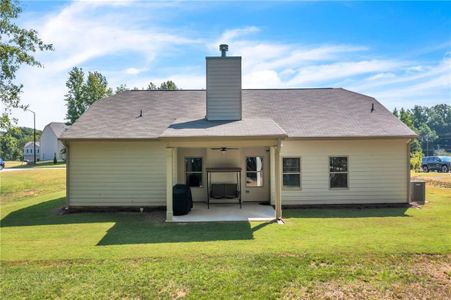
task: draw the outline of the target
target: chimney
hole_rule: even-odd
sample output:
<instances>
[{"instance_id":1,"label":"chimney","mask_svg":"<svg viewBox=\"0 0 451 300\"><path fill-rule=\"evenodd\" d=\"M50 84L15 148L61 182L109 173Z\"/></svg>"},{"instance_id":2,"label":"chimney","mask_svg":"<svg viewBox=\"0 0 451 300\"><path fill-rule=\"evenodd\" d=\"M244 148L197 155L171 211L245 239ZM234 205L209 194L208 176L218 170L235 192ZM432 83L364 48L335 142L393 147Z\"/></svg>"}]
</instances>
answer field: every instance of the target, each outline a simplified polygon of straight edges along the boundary
<instances>
[{"instance_id":1,"label":"chimney","mask_svg":"<svg viewBox=\"0 0 451 300\"><path fill-rule=\"evenodd\" d=\"M226 53L228 50L228 45L226 44L221 44L219 47L219 48L221 52L221 57L226 57Z\"/></svg>"},{"instance_id":2,"label":"chimney","mask_svg":"<svg viewBox=\"0 0 451 300\"><path fill-rule=\"evenodd\" d=\"M241 89L242 85L241 80L241 57L237 56L226 56L226 52L228 51L228 45L222 44L218 47L221 52L221 56L215 57L206 57L206 116L207 120L241 120L242 116L242 112Z\"/></svg>"}]
</instances>

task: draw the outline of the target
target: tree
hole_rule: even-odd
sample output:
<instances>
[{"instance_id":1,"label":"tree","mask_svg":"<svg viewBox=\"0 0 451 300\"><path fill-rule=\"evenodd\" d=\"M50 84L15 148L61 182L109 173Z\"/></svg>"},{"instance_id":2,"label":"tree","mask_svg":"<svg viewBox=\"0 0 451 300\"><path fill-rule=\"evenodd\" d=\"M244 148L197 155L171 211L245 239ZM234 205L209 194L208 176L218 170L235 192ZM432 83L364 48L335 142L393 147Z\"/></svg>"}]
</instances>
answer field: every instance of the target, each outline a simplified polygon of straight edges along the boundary
<instances>
[{"instance_id":1,"label":"tree","mask_svg":"<svg viewBox=\"0 0 451 300\"><path fill-rule=\"evenodd\" d=\"M1 136L0 143L0 155L3 159L8 160L16 160L20 159L21 151L20 152L19 140L14 136L19 134L20 132L20 128L16 127L11 127L10 129Z\"/></svg>"},{"instance_id":2,"label":"tree","mask_svg":"<svg viewBox=\"0 0 451 300\"><path fill-rule=\"evenodd\" d=\"M429 126L425 123L422 123L417 130L418 138L421 141L423 145L426 143L426 147L423 147L427 150L426 154L429 155L429 145L433 143L438 137L435 131L431 130Z\"/></svg>"},{"instance_id":3,"label":"tree","mask_svg":"<svg viewBox=\"0 0 451 300\"><path fill-rule=\"evenodd\" d=\"M69 73L69 78L65 85L68 89L68 93L65 95L65 99L67 107L67 111L66 118L70 124L73 124L94 102L106 97L112 95L112 89L108 87L108 84L105 76L98 72L89 72L86 81L83 70L75 66Z\"/></svg>"},{"instance_id":4,"label":"tree","mask_svg":"<svg viewBox=\"0 0 451 300\"><path fill-rule=\"evenodd\" d=\"M126 85L127 84L123 84L119 85L117 88L116 86L115 94L118 94L128 90L128 89Z\"/></svg>"},{"instance_id":5,"label":"tree","mask_svg":"<svg viewBox=\"0 0 451 300\"><path fill-rule=\"evenodd\" d=\"M84 111L84 73L82 69L75 66L69 73L69 78L66 83L66 87L68 88L68 92L65 96L65 98L67 109L66 119L68 120L70 124L74 123L80 116Z\"/></svg>"},{"instance_id":6,"label":"tree","mask_svg":"<svg viewBox=\"0 0 451 300\"><path fill-rule=\"evenodd\" d=\"M409 110L405 110L402 108L401 107L400 114L400 120L407 125L410 129L415 130L414 124L413 123L412 116Z\"/></svg>"},{"instance_id":7,"label":"tree","mask_svg":"<svg viewBox=\"0 0 451 300\"><path fill-rule=\"evenodd\" d=\"M442 149L447 152L451 152L451 106L446 104L439 104L431 107L421 106L415 106L410 110L400 109L399 118L408 126L418 134L418 140L413 142L411 148L412 152L418 151L422 148L425 152L425 155L432 155L432 153L438 149Z\"/></svg>"},{"instance_id":8,"label":"tree","mask_svg":"<svg viewBox=\"0 0 451 300\"><path fill-rule=\"evenodd\" d=\"M0 5L0 62L1 66L0 79L0 100L4 107L0 120L0 129L6 129L12 126L10 116L12 108L20 108L24 109L27 107L20 103L20 94L22 93L23 85L15 82L16 77L16 73L22 65L42 67L41 63L35 59L32 54L38 51L44 51L53 50L52 44L46 44L40 39L36 30L30 29L24 29L13 23L19 16L22 11L16 1L6 0L1 0Z\"/></svg>"},{"instance_id":9,"label":"tree","mask_svg":"<svg viewBox=\"0 0 451 300\"><path fill-rule=\"evenodd\" d=\"M393 115L397 117L398 119L399 117L399 113L396 107L395 107L393 111Z\"/></svg>"},{"instance_id":10,"label":"tree","mask_svg":"<svg viewBox=\"0 0 451 300\"><path fill-rule=\"evenodd\" d=\"M178 90L178 88L174 82L170 80L167 81L162 83L161 84L159 88L159 90Z\"/></svg>"},{"instance_id":11,"label":"tree","mask_svg":"<svg viewBox=\"0 0 451 300\"><path fill-rule=\"evenodd\" d=\"M421 128L419 127L423 124L427 124L428 120L428 109L429 108L416 105L411 111L413 123L416 128Z\"/></svg>"},{"instance_id":12,"label":"tree","mask_svg":"<svg viewBox=\"0 0 451 300\"><path fill-rule=\"evenodd\" d=\"M410 157L410 169L413 170L420 170L421 166L422 158L422 153L420 152L414 152Z\"/></svg>"},{"instance_id":13,"label":"tree","mask_svg":"<svg viewBox=\"0 0 451 300\"><path fill-rule=\"evenodd\" d=\"M147 87L148 90L157 90L157 86L152 82L149 82L148 86Z\"/></svg>"},{"instance_id":14,"label":"tree","mask_svg":"<svg viewBox=\"0 0 451 300\"><path fill-rule=\"evenodd\" d=\"M11 127L1 136L0 143L0 157L7 160L20 160L23 156L23 148L26 143L33 140L33 129L25 127ZM42 132L40 130L36 130L38 140Z\"/></svg>"},{"instance_id":15,"label":"tree","mask_svg":"<svg viewBox=\"0 0 451 300\"><path fill-rule=\"evenodd\" d=\"M85 105L85 110L96 101L101 99L112 95L112 89L108 88L108 84L105 76L98 72L89 72L88 75L87 81L85 85L85 97L84 101Z\"/></svg>"}]
</instances>

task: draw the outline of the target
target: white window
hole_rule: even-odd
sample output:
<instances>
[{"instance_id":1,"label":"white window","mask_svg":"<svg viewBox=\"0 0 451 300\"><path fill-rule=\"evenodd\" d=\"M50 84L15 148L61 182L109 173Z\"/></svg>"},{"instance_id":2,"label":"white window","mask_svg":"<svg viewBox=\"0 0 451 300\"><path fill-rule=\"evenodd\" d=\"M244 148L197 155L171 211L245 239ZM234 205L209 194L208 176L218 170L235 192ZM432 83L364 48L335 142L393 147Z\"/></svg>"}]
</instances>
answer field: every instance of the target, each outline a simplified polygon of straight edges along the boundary
<instances>
[{"instance_id":1,"label":"white window","mask_svg":"<svg viewBox=\"0 0 451 300\"><path fill-rule=\"evenodd\" d=\"M188 157L186 158L185 159L185 170L186 184L190 187L202 187L202 169L203 171L202 164L202 158L198 157Z\"/></svg>"},{"instance_id":2,"label":"white window","mask_svg":"<svg viewBox=\"0 0 451 300\"><path fill-rule=\"evenodd\" d=\"M329 170L330 188L348 188L348 157L344 156L334 156L329 158Z\"/></svg>"},{"instance_id":3,"label":"white window","mask_svg":"<svg viewBox=\"0 0 451 300\"><path fill-rule=\"evenodd\" d=\"M263 157L255 156L257 157L246 157L246 186L249 187L262 187L263 185Z\"/></svg>"},{"instance_id":4,"label":"white window","mask_svg":"<svg viewBox=\"0 0 451 300\"><path fill-rule=\"evenodd\" d=\"M290 188L291 188L295 187L300 188L301 184L301 173L300 158L298 157L284 157L283 160L283 187Z\"/></svg>"}]
</instances>

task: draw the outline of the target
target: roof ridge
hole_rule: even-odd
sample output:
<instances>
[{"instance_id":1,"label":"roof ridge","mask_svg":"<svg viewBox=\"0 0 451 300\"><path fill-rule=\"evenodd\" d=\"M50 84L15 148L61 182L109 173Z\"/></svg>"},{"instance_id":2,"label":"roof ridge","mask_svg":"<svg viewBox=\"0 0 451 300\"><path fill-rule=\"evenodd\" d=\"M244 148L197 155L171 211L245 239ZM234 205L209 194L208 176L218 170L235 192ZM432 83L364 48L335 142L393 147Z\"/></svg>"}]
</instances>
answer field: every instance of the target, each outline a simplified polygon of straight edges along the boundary
<instances>
[{"instance_id":1,"label":"roof ridge","mask_svg":"<svg viewBox=\"0 0 451 300\"><path fill-rule=\"evenodd\" d=\"M242 90L325 90L342 89L344 88L324 87L314 87L312 88L242 88ZM130 89L132 90L127 90L127 92L170 92L191 91L206 91L206 89L187 89L167 90L160 90L146 89L138 90Z\"/></svg>"}]
</instances>

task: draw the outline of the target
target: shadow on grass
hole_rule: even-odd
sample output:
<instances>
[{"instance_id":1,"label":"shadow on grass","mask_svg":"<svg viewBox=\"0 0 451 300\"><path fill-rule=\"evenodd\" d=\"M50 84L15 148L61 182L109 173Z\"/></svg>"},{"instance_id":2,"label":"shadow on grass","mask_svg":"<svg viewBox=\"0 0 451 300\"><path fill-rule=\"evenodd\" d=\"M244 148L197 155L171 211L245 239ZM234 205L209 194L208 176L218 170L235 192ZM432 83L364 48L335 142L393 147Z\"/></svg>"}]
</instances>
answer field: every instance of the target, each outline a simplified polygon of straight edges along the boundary
<instances>
[{"instance_id":1,"label":"shadow on grass","mask_svg":"<svg viewBox=\"0 0 451 300\"><path fill-rule=\"evenodd\" d=\"M1 227L75 224L98 223L115 223L98 243L97 246L115 245L189 242L231 240L250 240L254 237L253 233L269 224L263 223L253 226L248 222L184 223L164 223L164 210L140 213L136 212L82 212L67 214L59 214L60 209L65 205L65 198L63 197L26 207L10 213L1 220ZM356 218L379 217L406 217L407 207L394 207L392 208L365 208L361 209L351 208L321 209L284 209L284 218Z\"/></svg>"},{"instance_id":2,"label":"shadow on grass","mask_svg":"<svg viewBox=\"0 0 451 300\"><path fill-rule=\"evenodd\" d=\"M252 240L254 232L268 225L268 223L262 223L252 227L249 222L190 223L183 224L169 223L164 223L164 210L140 213L136 212L83 212L68 214L58 214L59 209L64 206L66 198L62 197L27 207L10 213L1 220L1 227L11 227L47 225L81 224L92 223L101 223L105 222L114 224L107 232L105 236L98 242L97 246L113 245L136 244L163 243L191 242L229 240Z\"/></svg>"},{"instance_id":3,"label":"shadow on grass","mask_svg":"<svg viewBox=\"0 0 451 300\"><path fill-rule=\"evenodd\" d=\"M283 212L284 218L358 218L381 217L410 217L406 213L408 208L407 204L406 206L394 207L380 207L350 208L313 208L305 209L307 208L297 209L285 209Z\"/></svg>"},{"instance_id":4,"label":"shadow on grass","mask_svg":"<svg viewBox=\"0 0 451 300\"><path fill-rule=\"evenodd\" d=\"M114 245L135 244L166 243L191 242L208 241L243 240L251 240L254 238L253 233L270 223L262 223L252 228L250 222L229 222L211 223L157 224L134 224L117 222L114 226L110 228L105 236L99 241L98 246Z\"/></svg>"}]
</instances>

